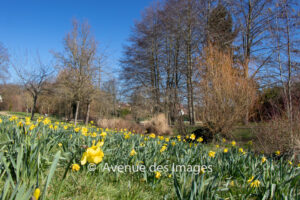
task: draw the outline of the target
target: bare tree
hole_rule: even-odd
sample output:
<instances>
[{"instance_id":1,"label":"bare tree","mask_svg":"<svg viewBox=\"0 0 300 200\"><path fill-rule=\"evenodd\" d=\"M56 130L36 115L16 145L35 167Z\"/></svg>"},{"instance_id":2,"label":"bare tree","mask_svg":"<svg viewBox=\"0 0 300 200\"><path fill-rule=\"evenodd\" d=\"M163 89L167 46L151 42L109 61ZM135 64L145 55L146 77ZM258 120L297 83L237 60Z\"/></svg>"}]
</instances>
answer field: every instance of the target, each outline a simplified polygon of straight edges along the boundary
<instances>
[{"instance_id":1,"label":"bare tree","mask_svg":"<svg viewBox=\"0 0 300 200\"><path fill-rule=\"evenodd\" d=\"M50 65L47 65L43 63L42 62L38 54L37 57L35 61L31 61L34 59L26 57L25 60L21 61L22 60L16 60L12 65L16 73L22 84L25 88L30 94L32 98L31 119L32 120L33 120L37 105L37 101L40 95L47 90L47 82L49 82L50 78L54 71L53 70Z\"/></svg>"},{"instance_id":2,"label":"bare tree","mask_svg":"<svg viewBox=\"0 0 300 200\"><path fill-rule=\"evenodd\" d=\"M85 22L81 24L75 20L73 22L73 28L71 32L64 38L64 45L65 51L62 53L53 53L57 59L62 70L64 70L64 78L60 80L64 87L69 89L72 96L73 102L76 103L75 122L76 126L79 113L79 108L80 102L86 103L87 107L87 111L86 122L89 120L90 106L95 89L94 82L96 73L99 68L97 65L97 43L93 37L90 32L90 28L89 23Z\"/></svg>"},{"instance_id":3,"label":"bare tree","mask_svg":"<svg viewBox=\"0 0 300 200\"><path fill-rule=\"evenodd\" d=\"M237 45L238 49L236 59L242 68L244 77L247 79L257 80L260 73L264 67L266 67L270 60L273 52L272 47L265 46L266 42L269 38L268 30L267 25L271 17L268 13L268 9L272 4L272 0L236 0L232 1L227 1L235 15L236 21L239 27L240 31L238 35ZM245 122L247 125L249 118L249 111L247 111L245 117ZM264 76L267 74L260 74Z\"/></svg>"}]
</instances>

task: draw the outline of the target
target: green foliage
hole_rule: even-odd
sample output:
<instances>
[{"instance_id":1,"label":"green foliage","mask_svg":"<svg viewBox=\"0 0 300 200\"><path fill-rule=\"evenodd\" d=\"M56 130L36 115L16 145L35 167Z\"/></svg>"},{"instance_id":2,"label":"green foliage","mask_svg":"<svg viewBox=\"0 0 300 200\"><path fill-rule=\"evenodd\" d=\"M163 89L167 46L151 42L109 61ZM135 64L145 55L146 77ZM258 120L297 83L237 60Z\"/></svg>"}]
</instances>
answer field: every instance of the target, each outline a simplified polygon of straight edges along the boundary
<instances>
[{"instance_id":1,"label":"green foliage","mask_svg":"<svg viewBox=\"0 0 300 200\"><path fill-rule=\"evenodd\" d=\"M118 113L119 117L124 118L129 114L132 112L128 109L126 108L125 108L123 109L118 110Z\"/></svg>"},{"instance_id":2,"label":"green foliage","mask_svg":"<svg viewBox=\"0 0 300 200\"><path fill-rule=\"evenodd\" d=\"M12 117L2 119L0 126L0 177L1 199L30 199L36 187L41 189L40 199L172 199L281 199L299 199L299 185L300 173L299 168L291 157L289 161L282 158L277 160L270 158L262 162L263 155L254 155L249 144L244 150L228 142L222 142L216 147L204 145L200 143L185 143L186 138L177 137L172 139L150 135L146 136L131 133L126 130L104 130L95 126L81 127L73 127L75 125L58 122L53 123L48 119L37 119L37 121L22 120ZM95 170L90 170L89 163L80 166L83 153L92 148L99 140L104 144L99 146L104 154L103 161L97 164ZM106 164L110 166L144 166L146 170L137 172L129 171L124 172L105 169ZM70 170L74 164L80 164L79 170ZM153 165L166 167L149 170ZM185 166L185 170L176 168L176 166ZM134 148L136 155L129 155ZM255 181L256 187L252 186ZM229 152L224 152L225 148ZM160 172L159 177L156 172Z\"/></svg>"}]
</instances>

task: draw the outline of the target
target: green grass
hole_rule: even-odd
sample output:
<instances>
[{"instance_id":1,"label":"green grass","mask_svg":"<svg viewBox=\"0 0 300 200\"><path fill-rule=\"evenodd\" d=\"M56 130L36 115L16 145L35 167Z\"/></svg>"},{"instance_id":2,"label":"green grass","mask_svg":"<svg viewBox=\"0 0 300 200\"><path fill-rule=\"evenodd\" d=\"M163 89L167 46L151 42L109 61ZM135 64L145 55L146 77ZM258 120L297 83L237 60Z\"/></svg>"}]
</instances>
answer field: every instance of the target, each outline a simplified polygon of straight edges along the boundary
<instances>
[{"instance_id":1,"label":"green grass","mask_svg":"<svg viewBox=\"0 0 300 200\"><path fill-rule=\"evenodd\" d=\"M130 133L125 131L103 130L93 126L86 127L82 126L75 127L71 124L52 122L46 119L39 119L39 121L27 121L5 117L1 117L0 132L0 194L6 194L5 199L30 199L36 186L46 195L39 200L53 199L195 199L299 199L300 169L292 157L287 160L283 158L274 159L268 156L266 161L262 162L263 155L255 154L252 150L250 145L241 150L242 143L237 142L237 146L232 146L230 141L218 143L218 148L213 144L207 145L200 143L188 143L178 138L169 140L161 137L153 137ZM161 170L161 176L157 178L156 173L148 169L155 163L162 166L183 165L188 166L212 166L212 171L205 170L205 173L186 171L173 172ZM106 163L110 165L138 165L143 164L148 170L136 173L108 172L102 170ZM97 163L95 171L91 172L88 168L88 163L80 164L86 154L89 156L87 162L91 162L103 152L104 156ZM70 169L72 164L79 164L81 169L75 172ZM251 176L255 181L259 181L258 187L251 186ZM249 133L246 131L241 133L245 138L249 140ZM99 140L104 142L102 146L95 146ZM129 155L134 148L136 155ZM226 147L229 152L223 152Z\"/></svg>"},{"instance_id":2,"label":"green grass","mask_svg":"<svg viewBox=\"0 0 300 200\"><path fill-rule=\"evenodd\" d=\"M47 199L74 199L78 200L85 199L100 199L107 200L114 199L135 200L146 199L144 200L163 199L163 197L170 199L176 199L175 191L170 190L173 184L172 179L166 179L162 181L158 186L152 187L147 183L141 179L132 174L122 174L118 177L112 174L103 176L92 172L85 172L81 173L69 173L67 177L61 182L62 173L57 173L50 187Z\"/></svg>"}]
</instances>

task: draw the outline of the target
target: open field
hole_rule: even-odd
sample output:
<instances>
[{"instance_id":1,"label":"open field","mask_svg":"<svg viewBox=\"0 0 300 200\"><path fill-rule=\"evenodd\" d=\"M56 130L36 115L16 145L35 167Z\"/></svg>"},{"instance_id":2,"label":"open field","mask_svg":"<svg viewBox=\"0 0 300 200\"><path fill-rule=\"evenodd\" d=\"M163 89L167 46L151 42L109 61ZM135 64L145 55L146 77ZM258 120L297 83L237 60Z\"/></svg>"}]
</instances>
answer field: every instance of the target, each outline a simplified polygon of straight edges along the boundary
<instances>
[{"instance_id":1,"label":"open field","mask_svg":"<svg viewBox=\"0 0 300 200\"><path fill-rule=\"evenodd\" d=\"M29 199L38 187L40 191L39 199L299 199L300 167L292 158L280 157L280 152L276 152L279 156L271 157L253 154L250 143L246 148L240 148L238 142L230 141L221 141L215 146L202 144L200 140L189 143L182 137L158 137L153 134L149 135L134 134L125 130L105 130L96 127L91 124L87 127L52 121L48 118L39 118L32 122L28 118L22 119L15 116L2 116L0 127L0 165L0 179L1 199ZM193 135L189 135L189 139L193 140Z\"/></svg>"}]
</instances>

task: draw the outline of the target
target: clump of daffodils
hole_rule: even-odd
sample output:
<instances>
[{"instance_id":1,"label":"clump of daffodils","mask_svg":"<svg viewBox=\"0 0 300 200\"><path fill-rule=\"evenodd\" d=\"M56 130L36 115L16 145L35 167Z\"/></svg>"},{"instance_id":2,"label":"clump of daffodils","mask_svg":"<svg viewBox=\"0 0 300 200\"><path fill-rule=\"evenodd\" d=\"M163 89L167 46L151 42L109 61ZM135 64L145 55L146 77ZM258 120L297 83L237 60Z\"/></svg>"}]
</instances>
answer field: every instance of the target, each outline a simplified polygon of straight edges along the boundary
<instances>
[{"instance_id":1,"label":"clump of daffodils","mask_svg":"<svg viewBox=\"0 0 300 200\"><path fill-rule=\"evenodd\" d=\"M51 120L49 118L45 118L43 122L44 125L47 125L51 123Z\"/></svg>"},{"instance_id":2,"label":"clump of daffodils","mask_svg":"<svg viewBox=\"0 0 300 200\"><path fill-rule=\"evenodd\" d=\"M208 154L209 156L210 157L214 158L216 153L217 152L211 151L210 150Z\"/></svg>"},{"instance_id":3,"label":"clump of daffodils","mask_svg":"<svg viewBox=\"0 0 300 200\"><path fill-rule=\"evenodd\" d=\"M166 144L165 144L161 147L160 151L161 153L165 151L167 148Z\"/></svg>"},{"instance_id":4,"label":"clump of daffodils","mask_svg":"<svg viewBox=\"0 0 300 200\"><path fill-rule=\"evenodd\" d=\"M10 117L9 120L9 121L13 121L18 119L18 117L14 115Z\"/></svg>"},{"instance_id":5,"label":"clump of daffodils","mask_svg":"<svg viewBox=\"0 0 300 200\"><path fill-rule=\"evenodd\" d=\"M195 134L191 134L190 138L191 140L195 140L196 137Z\"/></svg>"},{"instance_id":6,"label":"clump of daffodils","mask_svg":"<svg viewBox=\"0 0 300 200\"><path fill-rule=\"evenodd\" d=\"M246 182L250 183L250 186L254 188L257 187L259 187L260 183L260 181L258 180L254 180L254 176L253 176Z\"/></svg>"},{"instance_id":7,"label":"clump of daffodils","mask_svg":"<svg viewBox=\"0 0 300 200\"><path fill-rule=\"evenodd\" d=\"M90 163L97 164L101 162L103 160L104 154L100 147L103 146L103 142L100 142L100 141L95 145L94 146L94 141L92 146L88 148L87 149L83 154L81 160L81 165L85 165L87 162Z\"/></svg>"}]
</instances>

